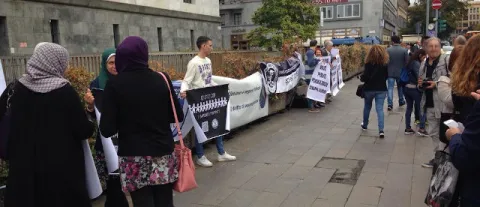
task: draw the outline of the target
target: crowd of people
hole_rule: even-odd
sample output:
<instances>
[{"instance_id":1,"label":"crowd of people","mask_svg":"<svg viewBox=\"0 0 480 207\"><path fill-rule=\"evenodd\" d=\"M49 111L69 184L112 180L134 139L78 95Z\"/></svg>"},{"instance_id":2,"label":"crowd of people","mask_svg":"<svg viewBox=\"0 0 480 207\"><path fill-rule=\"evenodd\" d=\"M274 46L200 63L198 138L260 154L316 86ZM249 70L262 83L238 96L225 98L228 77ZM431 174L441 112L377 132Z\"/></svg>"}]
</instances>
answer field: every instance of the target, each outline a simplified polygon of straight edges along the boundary
<instances>
[{"instance_id":1,"label":"crowd of people","mask_svg":"<svg viewBox=\"0 0 480 207\"><path fill-rule=\"evenodd\" d=\"M91 84L84 97L85 107L81 101L78 94L66 78L64 74L68 66L69 54L65 47L52 43L39 43L27 64L26 73L19 80L9 84L0 98L0 121L8 115L9 128L8 139L6 158L9 162L9 171L5 201L7 207L28 207L41 206L64 207L83 207L92 206L86 183L86 170L82 142L91 137L95 130L96 110L101 113L95 146L95 166L103 185L107 207L129 207L125 193L130 193L134 207L173 207L173 185L179 177L178 161L174 153L174 141L170 125L175 122L174 109L180 122L184 116L183 111L177 99L173 99L173 108L169 96L175 93L168 74L163 73L166 77L166 82L162 75L150 69L148 65L148 45L141 37L129 36L116 48L107 48L102 55L99 75ZM212 66L208 56L213 48L212 39L202 36L197 39L198 54L189 62L184 80L181 87L181 97L185 98L187 90L215 85L212 79ZM108 171L100 135L111 138L118 147L119 169L113 172ZM196 161L199 166L210 167L214 165L205 157L202 144L196 141ZM220 136L216 141L219 162L236 160L235 156L228 154L223 147L223 140Z\"/></svg>"},{"instance_id":2,"label":"crowd of people","mask_svg":"<svg viewBox=\"0 0 480 207\"><path fill-rule=\"evenodd\" d=\"M418 135L431 137L433 144L433 152L445 151L450 154L452 163L459 171L459 176L455 196L450 206L456 206L467 207L480 206L480 180L476 175L480 167L480 142L478 138L480 134L480 80L480 36L473 36L468 41L462 36L457 37L454 43L454 48L450 55L443 53L441 49L441 40L435 37L423 37L420 43L412 49L403 48L398 37L392 36L393 46L386 49L381 46L373 46L366 56L364 73L361 77L361 81L365 82L364 91L364 113L362 129L367 129L369 116L373 100L375 100L380 138L384 138L384 113L383 109L386 95L388 96L387 111L393 111L393 88L396 83L400 107L407 104L405 115L405 134L410 135L416 133L411 124L411 115L413 111ZM451 119L463 124L465 128L447 127L443 122ZM421 166L431 168L438 164L433 156L432 159ZM402 79L402 73L407 74Z\"/></svg>"}]
</instances>

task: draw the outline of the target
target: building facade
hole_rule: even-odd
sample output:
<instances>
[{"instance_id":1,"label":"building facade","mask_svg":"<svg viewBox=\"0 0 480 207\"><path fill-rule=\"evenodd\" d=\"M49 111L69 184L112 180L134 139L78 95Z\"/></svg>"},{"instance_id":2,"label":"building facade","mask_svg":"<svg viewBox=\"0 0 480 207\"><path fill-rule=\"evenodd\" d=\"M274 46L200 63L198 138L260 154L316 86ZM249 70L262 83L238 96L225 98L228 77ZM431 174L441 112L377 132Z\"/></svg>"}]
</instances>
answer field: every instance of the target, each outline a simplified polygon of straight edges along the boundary
<instances>
[{"instance_id":1,"label":"building facade","mask_svg":"<svg viewBox=\"0 0 480 207\"><path fill-rule=\"evenodd\" d=\"M150 52L163 51L184 51L196 49L195 43L198 36L205 35L210 37L216 42L221 43L219 8L219 2L211 0L177 0L161 1L129 0L81 0L76 1L54 0L1 0L0 5L0 55L32 54L36 44L40 42L55 42L67 48L71 54L82 54L101 53L105 48L117 46L125 37L135 35L143 38L148 42Z\"/></svg>"},{"instance_id":2,"label":"building facade","mask_svg":"<svg viewBox=\"0 0 480 207\"><path fill-rule=\"evenodd\" d=\"M246 36L250 31L257 27L253 22L252 19L255 11L262 6L262 0L219 0L220 8L220 15L222 23L222 47L227 49L238 50L246 50L250 49L249 41Z\"/></svg>"},{"instance_id":3,"label":"building facade","mask_svg":"<svg viewBox=\"0 0 480 207\"><path fill-rule=\"evenodd\" d=\"M457 33L460 34L465 32L469 30L473 30L475 26L480 24L480 2L476 1L468 1L467 4L468 2L467 10L465 14L463 14L463 20L458 22L457 23Z\"/></svg>"}]
</instances>

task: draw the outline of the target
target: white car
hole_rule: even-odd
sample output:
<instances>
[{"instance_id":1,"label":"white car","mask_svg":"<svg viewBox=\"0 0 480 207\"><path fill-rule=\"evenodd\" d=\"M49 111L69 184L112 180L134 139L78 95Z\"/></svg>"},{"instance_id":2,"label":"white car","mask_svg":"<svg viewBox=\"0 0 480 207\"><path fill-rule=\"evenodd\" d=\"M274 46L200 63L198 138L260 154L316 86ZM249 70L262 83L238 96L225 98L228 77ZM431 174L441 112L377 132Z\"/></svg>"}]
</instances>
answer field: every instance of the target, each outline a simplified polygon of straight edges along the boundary
<instances>
[{"instance_id":1,"label":"white car","mask_svg":"<svg viewBox=\"0 0 480 207\"><path fill-rule=\"evenodd\" d=\"M443 46L443 48L442 48L445 53L445 54L450 55L453 49L453 46Z\"/></svg>"}]
</instances>

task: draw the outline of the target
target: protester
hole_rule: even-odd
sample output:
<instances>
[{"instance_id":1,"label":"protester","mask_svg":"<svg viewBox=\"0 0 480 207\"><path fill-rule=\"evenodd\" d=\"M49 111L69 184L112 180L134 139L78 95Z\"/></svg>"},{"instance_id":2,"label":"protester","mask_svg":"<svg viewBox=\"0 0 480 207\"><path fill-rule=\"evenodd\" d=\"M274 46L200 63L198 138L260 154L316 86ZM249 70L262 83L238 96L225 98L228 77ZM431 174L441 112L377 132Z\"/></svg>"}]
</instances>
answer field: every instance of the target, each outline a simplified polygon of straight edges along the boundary
<instances>
[{"instance_id":1,"label":"protester","mask_svg":"<svg viewBox=\"0 0 480 207\"><path fill-rule=\"evenodd\" d=\"M467 39L462 35L460 35L456 37L453 45L454 47L455 48L461 45L465 45L467 43Z\"/></svg>"},{"instance_id":2,"label":"protester","mask_svg":"<svg viewBox=\"0 0 480 207\"><path fill-rule=\"evenodd\" d=\"M106 193L106 198L105 207L128 207L128 202L122 190L121 186L120 177L115 175L109 175L109 172L107 168L106 160L101 138L100 134L97 130L95 145L95 155L94 159L96 168L104 190ZM90 83L90 88L84 96L84 100L87 104L87 109L92 117L97 117L94 109L95 105L98 110L101 110L101 103L103 91L108 80L112 77L118 74L115 67L115 48L108 48L103 52L101 62L99 76Z\"/></svg>"},{"instance_id":3,"label":"protester","mask_svg":"<svg viewBox=\"0 0 480 207\"><path fill-rule=\"evenodd\" d=\"M331 69L333 67L332 63L335 58L331 53L331 51L333 48L333 42L330 40L325 40L324 43L324 49L322 51L322 56L330 56L330 65ZM328 93L327 96L326 102L329 103L333 101L333 97L331 93ZM330 80L331 82L331 79Z\"/></svg>"},{"instance_id":4,"label":"protester","mask_svg":"<svg viewBox=\"0 0 480 207\"><path fill-rule=\"evenodd\" d=\"M320 49L317 48L317 43L319 43L315 40L311 40L313 41L310 41L310 47L311 48L307 49L306 55L306 59L305 72L307 77L306 81L307 85L310 84L310 80L315 68L319 61L320 60L315 58L316 51ZM313 113L317 113L321 111L315 106L318 105L315 100L308 99L307 102L309 110L309 112Z\"/></svg>"},{"instance_id":5,"label":"protester","mask_svg":"<svg viewBox=\"0 0 480 207\"><path fill-rule=\"evenodd\" d=\"M178 179L178 165L174 152L174 142L170 124L175 122L170 97L170 93L174 94L173 86L167 74L167 83L161 75L148 68L148 45L141 37L129 36L117 47L115 65L118 75L107 82L104 91L101 110L100 131L103 136L110 137L118 133L119 145L118 151L121 183L124 192L129 192L134 206L139 207L147 206L152 207L173 207L173 183ZM173 99L179 120L183 120L183 111L179 104L177 99ZM172 90L167 90L169 85Z\"/></svg>"},{"instance_id":6,"label":"protester","mask_svg":"<svg viewBox=\"0 0 480 207\"><path fill-rule=\"evenodd\" d=\"M428 122L427 129L428 135L432 138L434 147L433 150L434 154L439 148L440 141L439 138L439 130L441 113L443 110L443 105L438 96L437 82L441 76L447 76L447 71L448 55L441 55L440 46L440 39L433 37L426 40L428 58L420 65L420 76L418 80L418 87L424 91L421 102L421 111ZM430 168L433 167L434 162L433 158L428 162L421 166Z\"/></svg>"},{"instance_id":7,"label":"protester","mask_svg":"<svg viewBox=\"0 0 480 207\"><path fill-rule=\"evenodd\" d=\"M397 36L392 36L391 38L393 46L387 49L389 57L388 70L388 109L390 112L393 108L393 97L394 93L393 90L396 82L397 86L397 90L399 99L399 107L405 105L405 102L403 92L403 87L400 86L400 78L401 70L407 65L408 59L408 53L406 49L400 46L400 38Z\"/></svg>"},{"instance_id":8,"label":"protester","mask_svg":"<svg viewBox=\"0 0 480 207\"><path fill-rule=\"evenodd\" d=\"M453 92L452 99L454 106L456 114L455 115L455 120L458 122L464 123L471 111L475 102L475 101L470 95L469 97L470 92L475 90L477 86L477 82L476 81L478 78L480 68L476 64L480 62L480 57L476 56L478 50L480 50L480 36L474 36L469 39L463 50L456 63L453 67L452 80L452 88Z\"/></svg>"},{"instance_id":9,"label":"protester","mask_svg":"<svg viewBox=\"0 0 480 207\"><path fill-rule=\"evenodd\" d=\"M451 128L446 131L446 136L449 141L449 151L452 163L459 172L459 177L456 189L460 197L460 207L476 207L480 206L480 178L478 174L480 167L480 143L478 137L480 137L480 89L475 92L471 92L471 94L476 100L472 110L465 121L465 128L463 132L458 128ZM479 79L477 75L470 76L475 82L479 82ZM470 55L477 58L480 55L477 50L475 54ZM469 86L474 91L476 87ZM475 74L479 72L478 67L475 72ZM468 72L474 72L472 69ZM472 65L472 68L477 66Z\"/></svg>"},{"instance_id":10,"label":"protester","mask_svg":"<svg viewBox=\"0 0 480 207\"><path fill-rule=\"evenodd\" d=\"M369 122L369 118L370 112L372 105L373 100L375 99L375 106L377 114L378 121L379 135L380 138L384 138L384 115L383 108L385 99L387 94L387 90L386 81L388 77L388 69L387 65L389 60L389 57L387 52L382 46L374 45L367 54L365 62L365 69L364 73L361 77L361 81L365 83L364 86L364 100L363 121L361 126L363 130L367 129Z\"/></svg>"},{"instance_id":11,"label":"protester","mask_svg":"<svg viewBox=\"0 0 480 207\"><path fill-rule=\"evenodd\" d=\"M183 81L181 87L181 97L184 98L186 97L186 91L193 89L208 87L217 85L212 79L212 65L211 60L207 57L211 52L213 48L212 40L208 37L204 36L200 36L197 40L196 44L199 50L198 55L193 58L188 64L186 73ZM224 150L223 136L221 136L216 138L216 145L218 154L217 159L219 162L226 161L232 161L236 160L236 157L229 154ZM209 167L214 166L207 158L204 154L203 144L199 143L198 139L195 139L195 145L197 158L196 161L197 164L204 167Z\"/></svg>"},{"instance_id":12,"label":"protester","mask_svg":"<svg viewBox=\"0 0 480 207\"><path fill-rule=\"evenodd\" d=\"M407 64L407 68L409 76L409 82L405 86L403 90L407 104L407 107L405 115L405 123L406 125L405 134L409 135L415 133L411 126L411 116L413 108L415 109L414 111L415 121L419 123L419 129L417 133L422 136L426 135L425 124L424 120L420 119L420 104L422 93L418 90L417 85L419 74L420 63L424 61L426 57L426 53L424 49L419 49L411 56Z\"/></svg>"},{"instance_id":13,"label":"protester","mask_svg":"<svg viewBox=\"0 0 480 207\"><path fill-rule=\"evenodd\" d=\"M94 126L89 120L78 94L65 78L64 73L68 66L69 55L67 50L62 46L51 43L42 43L34 52L27 64L26 73L18 82L9 85L0 98L0 120L3 118L7 104L10 104L11 115L9 137L7 149L9 164L5 202L5 206L16 207L36 207L40 206L59 207L87 207L91 206L89 195L87 191L84 155L84 151L82 147L82 142L93 134ZM8 101L9 93L14 93Z\"/></svg>"}]
</instances>

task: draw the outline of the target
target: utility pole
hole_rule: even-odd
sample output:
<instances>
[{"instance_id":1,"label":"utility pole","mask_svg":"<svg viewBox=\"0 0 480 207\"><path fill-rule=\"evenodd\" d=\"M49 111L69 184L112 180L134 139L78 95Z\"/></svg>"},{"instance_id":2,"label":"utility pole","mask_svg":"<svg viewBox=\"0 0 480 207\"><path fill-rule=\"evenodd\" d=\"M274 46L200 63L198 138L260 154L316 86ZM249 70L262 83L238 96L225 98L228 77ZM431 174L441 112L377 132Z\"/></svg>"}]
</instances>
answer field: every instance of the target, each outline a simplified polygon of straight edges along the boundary
<instances>
[{"instance_id":1,"label":"utility pole","mask_svg":"<svg viewBox=\"0 0 480 207\"><path fill-rule=\"evenodd\" d=\"M429 34L428 33L429 18L430 10L430 0L426 0L426 18L425 31L425 35Z\"/></svg>"},{"instance_id":2,"label":"utility pole","mask_svg":"<svg viewBox=\"0 0 480 207\"><path fill-rule=\"evenodd\" d=\"M438 31L439 23L438 25L439 19L439 11L438 9L434 10L436 11L435 24L435 34L437 38L438 36L438 35L439 29Z\"/></svg>"}]
</instances>

